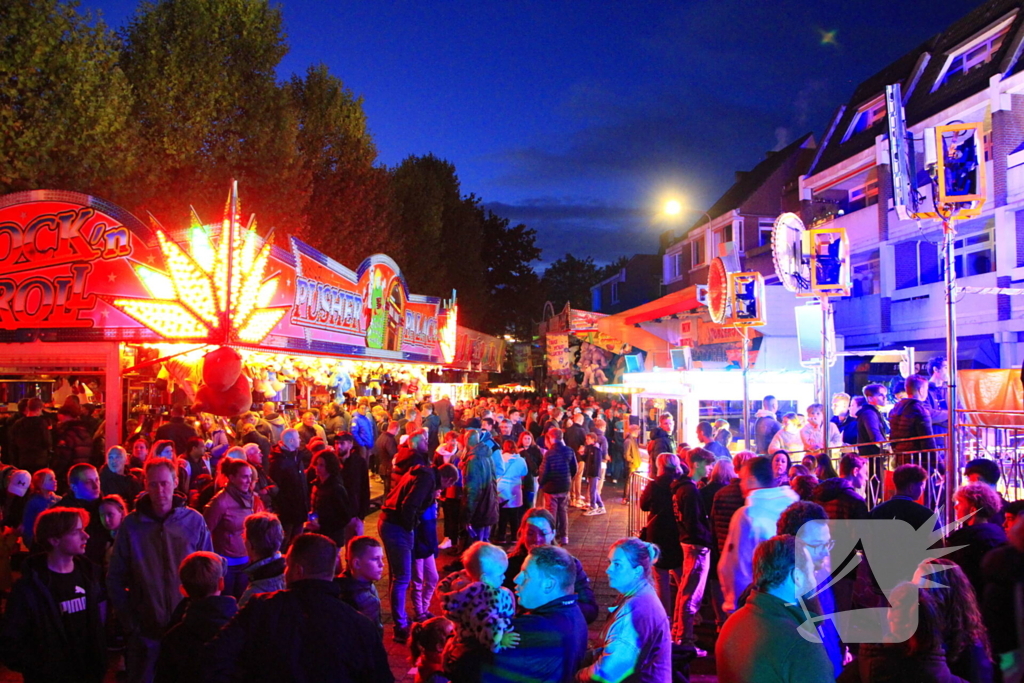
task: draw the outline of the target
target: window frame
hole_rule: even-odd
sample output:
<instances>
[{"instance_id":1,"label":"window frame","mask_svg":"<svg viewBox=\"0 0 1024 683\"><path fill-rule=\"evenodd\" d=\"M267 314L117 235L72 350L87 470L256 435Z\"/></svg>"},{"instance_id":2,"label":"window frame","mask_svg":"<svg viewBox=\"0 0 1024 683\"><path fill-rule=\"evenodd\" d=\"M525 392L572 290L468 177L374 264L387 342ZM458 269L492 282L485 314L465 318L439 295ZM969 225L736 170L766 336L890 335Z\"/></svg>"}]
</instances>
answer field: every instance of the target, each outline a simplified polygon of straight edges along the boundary
<instances>
[{"instance_id":1,"label":"window frame","mask_svg":"<svg viewBox=\"0 0 1024 683\"><path fill-rule=\"evenodd\" d=\"M1016 9L1008 15L998 20L992 25L947 53L946 60L930 92L935 92L945 85L952 77L965 75L971 71L992 61L996 53L1003 47L1016 18ZM967 56L981 48L985 48L984 58L980 59L976 56L968 62Z\"/></svg>"},{"instance_id":2,"label":"window frame","mask_svg":"<svg viewBox=\"0 0 1024 683\"><path fill-rule=\"evenodd\" d=\"M875 125L886 118L886 103L884 94L872 99L858 108L842 141L845 142L855 135L862 132L869 130ZM866 122L860 126L862 120Z\"/></svg>"}]
</instances>

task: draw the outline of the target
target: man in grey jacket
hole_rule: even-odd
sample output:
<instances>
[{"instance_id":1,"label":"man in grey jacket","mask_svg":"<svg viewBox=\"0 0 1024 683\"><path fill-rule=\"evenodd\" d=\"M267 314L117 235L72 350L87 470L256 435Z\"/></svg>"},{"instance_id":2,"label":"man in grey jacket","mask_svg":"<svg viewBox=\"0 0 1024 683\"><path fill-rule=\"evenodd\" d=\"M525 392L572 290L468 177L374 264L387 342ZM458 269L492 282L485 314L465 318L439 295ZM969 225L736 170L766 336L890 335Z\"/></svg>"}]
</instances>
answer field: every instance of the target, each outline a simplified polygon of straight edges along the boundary
<instances>
[{"instance_id":1,"label":"man in grey jacket","mask_svg":"<svg viewBox=\"0 0 1024 683\"><path fill-rule=\"evenodd\" d=\"M178 566L193 551L213 551L209 530L201 514L185 506L184 496L175 493L178 472L173 461L156 457L145 464L146 491L138 500L135 511L126 518L118 531L107 577L109 597L121 620L127 634L126 665L129 683L150 683L153 679L160 641L182 596L179 590Z\"/></svg>"}]
</instances>

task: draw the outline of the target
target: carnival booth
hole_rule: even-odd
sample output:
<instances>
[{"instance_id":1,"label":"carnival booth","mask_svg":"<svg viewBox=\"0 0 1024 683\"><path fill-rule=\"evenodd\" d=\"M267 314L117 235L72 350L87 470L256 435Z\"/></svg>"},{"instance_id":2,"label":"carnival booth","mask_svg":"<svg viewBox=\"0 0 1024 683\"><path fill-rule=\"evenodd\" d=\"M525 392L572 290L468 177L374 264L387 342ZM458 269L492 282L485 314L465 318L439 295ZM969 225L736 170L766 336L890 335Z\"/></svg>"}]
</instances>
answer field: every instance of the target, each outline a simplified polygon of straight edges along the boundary
<instances>
[{"instance_id":1,"label":"carnival booth","mask_svg":"<svg viewBox=\"0 0 1024 683\"><path fill-rule=\"evenodd\" d=\"M188 404L213 415L234 416L267 399L284 405L324 403L341 394L415 394L425 388L427 371L454 358L457 319L454 302L410 293L398 265L386 255L372 255L353 271L293 237L276 241L258 232L254 216L244 220L234 185L222 220L206 224L198 215L186 226L146 225L126 211L103 200L77 193L45 190L0 196L0 385L8 405L30 394L50 398L44 389L87 378L92 400L105 406L105 436L108 444L123 441L125 420L165 411L173 403Z\"/></svg>"},{"instance_id":2,"label":"carnival booth","mask_svg":"<svg viewBox=\"0 0 1024 683\"><path fill-rule=\"evenodd\" d=\"M663 412L670 412L675 418L677 441L697 446L696 427L699 422L723 419L729 422L738 447L742 447L743 392L741 371L735 370L686 370L656 369L649 372L625 373L623 383L624 393L631 397L632 412L644 420L644 432L657 425L657 415ZM813 373L801 371L749 371L748 380L750 396L757 397L752 406L760 409L761 398L772 394L777 398L781 412L804 412L807 406L815 402L815 387Z\"/></svg>"}]
</instances>

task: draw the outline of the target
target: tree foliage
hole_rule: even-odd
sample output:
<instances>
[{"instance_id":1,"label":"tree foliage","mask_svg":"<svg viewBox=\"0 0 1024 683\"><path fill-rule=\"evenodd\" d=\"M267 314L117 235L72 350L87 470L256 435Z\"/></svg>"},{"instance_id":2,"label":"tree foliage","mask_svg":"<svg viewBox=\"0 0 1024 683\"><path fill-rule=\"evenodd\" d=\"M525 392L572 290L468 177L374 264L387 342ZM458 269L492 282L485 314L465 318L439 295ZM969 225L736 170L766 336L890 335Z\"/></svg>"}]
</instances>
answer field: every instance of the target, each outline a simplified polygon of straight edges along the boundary
<instances>
[{"instance_id":1,"label":"tree foliage","mask_svg":"<svg viewBox=\"0 0 1024 683\"><path fill-rule=\"evenodd\" d=\"M120 63L135 93L132 114L138 124L143 153L135 180L139 188L138 201L161 220L179 224L187 219L188 203L195 206L203 218L219 215L230 179L237 179L244 188L245 209L255 210L261 222L291 232L300 228L309 186L297 148L298 127L284 90L276 84L276 70L287 50L280 11L264 0L164 0L154 3L144 2L122 33L123 45Z\"/></svg>"},{"instance_id":2,"label":"tree foliage","mask_svg":"<svg viewBox=\"0 0 1024 683\"><path fill-rule=\"evenodd\" d=\"M289 98L298 118L298 148L305 176L309 181L309 198L304 223L294 234L342 263L356 265L369 255L385 251L401 264L407 254L395 224L396 213L387 169L375 165L377 155L376 148L368 129L362 102L322 65L309 67L304 78L293 77L288 85Z\"/></svg>"},{"instance_id":3,"label":"tree foliage","mask_svg":"<svg viewBox=\"0 0 1024 683\"><path fill-rule=\"evenodd\" d=\"M547 300L552 302L557 310L564 306L567 301L571 307L588 311L591 306L591 287L601 280L603 271L596 265L590 256L580 260L567 252L565 256L551 263L544 271L541 282Z\"/></svg>"},{"instance_id":4,"label":"tree foliage","mask_svg":"<svg viewBox=\"0 0 1024 683\"><path fill-rule=\"evenodd\" d=\"M102 24L77 12L73 6L50 0L4 0L0 5L0 192L46 188L65 189L100 194L131 173L134 160L130 111L132 100L130 86L118 65L117 38Z\"/></svg>"},{"instance_id":5,"label":"tree foliage","mask_svg":"<svg viewBox=\"0 0 1024 683\"><path fill-rule=\"evenodd\" d=\"M463 192L454 164L433 155L408 157L392 170L380 164L361 100L322 64L279 84L276 72L287 50L280 9L266 0L161 0L141 3L132 19L116 35L95 19L58 0L8 0L0 3L0 191L49 188L78 190L110 199L141 216L151 213L168 228L185 226L192 205L204 221L219 220L231 179L239 180L244 213L256 213L262 233L269 227L300 237L338 261L353 268L373 253L387 253L399 263L412 291L444 297L457 290L462 324L481 331L527 339L534 315L539 315L544 291L532 265L540 256L535 231L485 210L479 197Z\"/></svg>"}]
</instances>

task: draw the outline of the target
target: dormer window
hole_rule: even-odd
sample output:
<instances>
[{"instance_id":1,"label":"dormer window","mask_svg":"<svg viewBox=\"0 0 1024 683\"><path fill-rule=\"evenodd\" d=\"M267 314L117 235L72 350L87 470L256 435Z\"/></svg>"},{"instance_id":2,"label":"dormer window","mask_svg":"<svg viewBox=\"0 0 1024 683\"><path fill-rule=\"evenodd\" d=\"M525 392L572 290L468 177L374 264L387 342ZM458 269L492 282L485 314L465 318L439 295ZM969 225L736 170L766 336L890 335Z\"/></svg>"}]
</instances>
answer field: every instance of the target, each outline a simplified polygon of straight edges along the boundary
<instances>
[{"instance_id":1,"label":"dormer window","mask_svg":"<svg viewBox=\"0 0 1024 683\"><path fill-rule=\"evenodd\" d=\"M948 55L946 63L932 90L932 93L947 83L972 70L992 61L1007 38L1016 14L1012 14L977 36L951 51Z\"/></svg>"},{"instance_id":2,"label":"dormer window","mask_svg":"<svg viewBox=\"0 0 1024 683\"><path fill-rule=\"evenodd\" d=\"M886 113L886 108L884 96L879 96L859 108L851 123L849 130L843 140L845 142L854 135L869 129L877 123L885 119Z\"/></svg>"}]
</instances>

